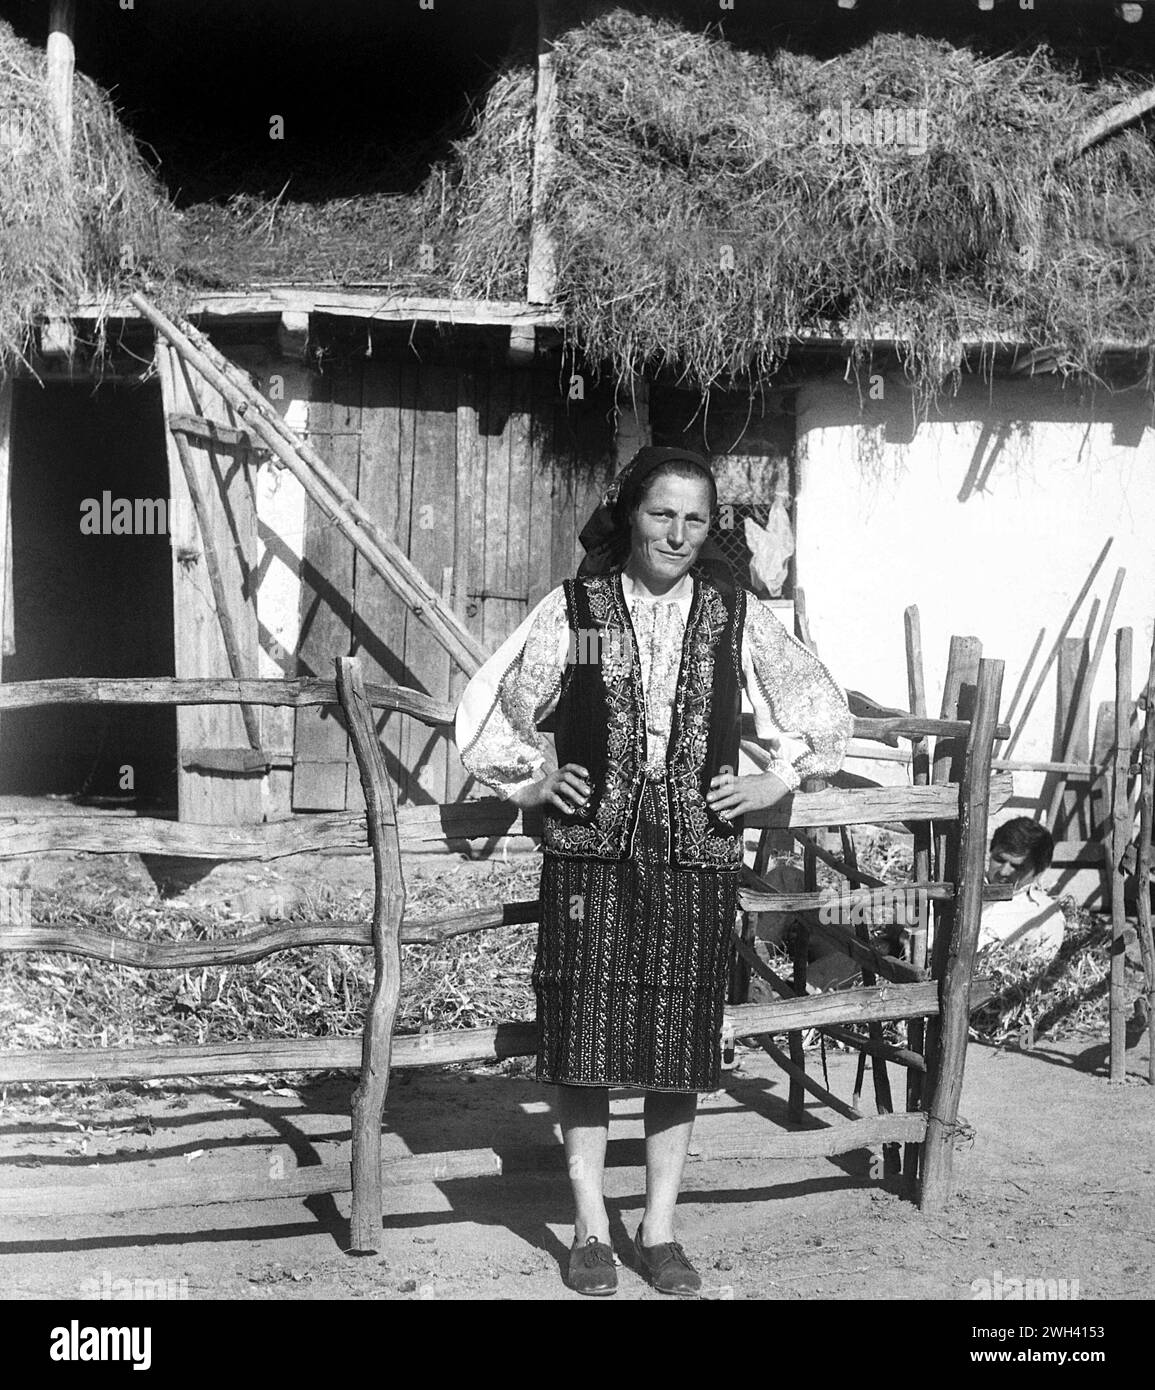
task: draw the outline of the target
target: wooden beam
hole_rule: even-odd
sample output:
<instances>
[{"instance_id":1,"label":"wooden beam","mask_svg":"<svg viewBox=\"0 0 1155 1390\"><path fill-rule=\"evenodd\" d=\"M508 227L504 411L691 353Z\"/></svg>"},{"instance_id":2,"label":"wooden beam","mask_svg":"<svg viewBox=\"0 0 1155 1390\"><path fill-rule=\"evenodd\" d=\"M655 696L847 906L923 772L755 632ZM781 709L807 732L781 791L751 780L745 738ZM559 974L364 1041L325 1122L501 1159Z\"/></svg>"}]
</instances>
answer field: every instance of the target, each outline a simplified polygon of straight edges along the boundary
<instances>
[{"instance_id":1,"label":"wooden beam","mask_svg":"<svg viewBox=\"0 0 1155 1390\"><path fill-rule=\"evenodd\" d=\"M269 286L260 290L197 294L189 299L186 314L193 318L279 318L283 313L318 314L366 319L384 323L422 322L451 325L507 327L514 326L562 328L564 315L556 308L530 305L521 301L499 301L411 296L386 289L343 290L333 287ZM79 319L139 319L143 316L139 308L130 301L108 305L94 300L78 303L72 317Z\"/></svg>"},{"instance_id":2,"label":"wooden beam","mask_svg":"<svg viewBox=\"0 0 1155 1390\"><path fill-rule=\"evenodd\" d=\"M75 0L51 0L47 44L47 85L59 147L67 170L71 171L71 155L73 140L73 93L75 62Z\"/></svg>"},{"instance_id":3,"label":"wooden beam","mask_svg":"<svg viewBox=\"0 0 1155 1390\"><path fill-rule=\"evenodd\" d=\"M0 371L0 656L12 654L15 646L9 635L14 633L11 573L11 501L10 496L13 378ZM0 684L0 701L5 692ZM0 718L0 736L3 723Z\"/></svg>"},{"instance_id":4,"label":"wooden beam","mask_svg":"<svg viewBox=\"0 0 1155 1390\"><path fill-rule=\"evenodd\" d=\"M1155 87L1112 107L1085 128L1056 158L1056 164L1072 160L1109 136L1133 123L1155 109ZM1142 16L1142 6L1137 5L1123 5L1124 17L1128 22L1136 22ZM1129 15L1125 13L1128 9L1139 12Z\"/></svg>"},{"instance_id":5,"label":"wooden beam","mask_svg":"<svg viewBox=\"0 0 1155 1390\"><path fill-rule=\"evenodd\" d=\"M183 678L161 677L125 678L76 677L12 683L0 690L0 709L69 704L103 704L176 705L244 703L298 708L339 704L335 682L315 677L231 679L227 677ZM403 713L433 727L453 727L454 713L452 706L407 687L384 684L367 684L366 694L373 707Z\"/></svg>"},{"instance_id":6,"label":"wooden beam","mask_svg":"<svg viewBox=\"0 0 1155 1390\"><path fill-rule=\"evenodd\" d=\"M242 428L234 428L206 418L173 411L165 419L170 432L179 432L216 447L241 448L253 447L265 448L252 432Z\"/></svg>"},{"instance_id":7,"label":"wooden beam","mask_svg":"<svg viewBox=\"0 0 1155 1390\"><path fill-rule=\"evenodd\" d=\"M551 304L555 300L557 272L555 243L546 221L550 185L556 163L554 129L557 113L557 88L553 44L558 32L558 0L537 0L537 53L533 142L530 243L527 278L527 300L533 304Z\"/></svg>"}]
</instances>

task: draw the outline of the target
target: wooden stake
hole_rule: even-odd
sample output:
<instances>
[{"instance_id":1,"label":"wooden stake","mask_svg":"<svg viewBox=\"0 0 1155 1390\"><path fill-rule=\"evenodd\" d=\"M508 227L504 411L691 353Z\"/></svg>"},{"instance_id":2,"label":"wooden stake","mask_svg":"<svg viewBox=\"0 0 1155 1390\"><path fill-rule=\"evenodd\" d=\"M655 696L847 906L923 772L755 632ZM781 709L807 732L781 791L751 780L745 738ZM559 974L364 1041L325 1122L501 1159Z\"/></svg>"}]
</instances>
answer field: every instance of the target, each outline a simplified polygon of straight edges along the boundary
<instances>
[{"instance_id":1,"label":"wooden stake","mask_svg":"<svg viewBox=\"0 0 1155 1390\"><path fill-rule=\"evenodd\" d=\"M1103 618L1090 660L1083 670L1081 678L1072 697L1072 709L1077 710L1085 704L1089 713L1090 698L1106 646L1107 637L1127 570L1121 566L1116 573L1103 614ZM1072 717L1064 738L1060 760L1064 762L1072 761L1071 753L1077 731L1077 721ZM1053 829L1063 786L1061 781L1052 800L1047 822L1048 827Z\"/></svg>"},{"instance_id":2,"label":"wooden stake","mask_svg":"<svg viewBox=\"0 0 1155 1390\"><path fill-rule=\"evenodd\" d=\"M1076 615L1092 585L1114 541L1110 536L1093 564L1060 629L1057 638L1037 679L1018 725L1002 755L1009 758L1023 733L1035 703L1051 668L1058 656L1063 640L1067 637Z\"/></svg>"},{"instance_id":3,"label":"wooden stake","mask_svg":"<svg viewBox=\"0 0 1155 1390\"><path fill-rule=\"evenodd\" d=\"M975 690L981 656L981 641L972 636L952 636L942 698L943 718L959 718L971 713L968 703ZM941 985L945 975L949 945L955 922L956 903L937 904L934 910L933 934L928 940L927 950L932 976ZM943 785L961 781L965 763L965 745L958 739L936 739L931 777L934 784ZM958 826L933 825L934 873L957 883L958 871ZM924 1032L924 1049L929 1074L936 1068L941 1022L936 1018L927 1020ZM973 722L968 737L973 734Z\"/></svg>"},{"instance_id":4,"label":"wooden stake","mask_svg":"<svg viewBox=\"0 0 1155 1390\"><path fill-rule=\"evenodd\" d=\"M1025 688L1030 671L1045 637L1046 630L1044 626L1038 632L1034 644L1020 675L1019 680L1007 709L1004 722L1013 725L1018 703Z\"/></svg>"},{"instance_id":5,"label":"wooden stake","mask_svg":"<svg viewBox=\"0 0 1155 1390\"><path fill-rule=\"evenodd\" d=\"M406 901L393 793L374 719L363 684L359 662L354 658L336 658L337 689L358 765L366 806L367 831L374 859L374 898L373 917L374 981L363 1036L361 1078L352 1100L352 1179L351 1250L376 1251L380 1247L382 1231L381 1152L381 1121L389 1084L393 1029L400 996L401 966L399 935Z\"/></svg>"},{"instance_id":6,"label":"wooden stake","mask_svg":"<svg viewBox=\"0 0 1155 1390\"><path fill-rule=\"evenodd\" d=\"M982 891L987 854L987 832L990 768L1003 674L1003 662L983 660L980 664L974 714L962 782L959 861L955 921L941 997L940 1036L937 1065L928 1074L929 1101L927 1130L922 1167L921 1208L928 1212L939 1211L950 1197L955 1128L966 1060L971 979L981 923Z\"/></svg>"},{"instance_id":7,"label":"wooden stake","mask_svg":"<svg viewBox=\"0 0 1155 1390\"><path fill-rule=\"evenodd\" d=\"M1155 636L1153 638L1145 696L1146 709L1140 757L1139 836L1136 865L1138 933L1143 962L1148 1006L1148 1080L1155 1087L1155 945L1153 941L1150 880L1152 857L1152 836L1155 831L1155 713Z\"/></svg>"},{"instance_id":8,"label":"wooden stake","mask_svg":"<svg viewBox=\"0 0 1155 1390\"><path fill-rule=\"evenodd\" d=\"M1127 785L1131 759L1130 723L1132 704L1132 629L1125 627L1118 630L1116 636L1116 677L1112 823L1110 867L1110 893L1112 929L1109 995L1110 1082L1120 1085L1125 1079L1125 1008L1123 996L1125 957L1125 915L1123 858L1131 839L1132 827Z\"/></svg>"},{"instance_id":9,"label":"wooden stake","mask_svg":"<svg viewBox=\"0 0 1155 1390\"><path fill-rule=\"evenodd\" d=\"M783 1071L790 1077L792 1085L796 1085L813 1095L836 1112L852 1120L861 1120L865 1118L860 1110L842 1101L835 1095L807 1075L805 1068L800 1068L772 1042L769 1034L758 1035L759 1044Z\"/></svg>"},{"instance_id":10,"label":"wooden stake","mask_svg":"<svg viewBox=\"0 0 1155 1390\"><path fill-rule=\"evenodd\" d=\"M908 682L908 701L911 714L924 717L927 712L920 618L918 607L912 604L904 612L904 623ZM915 926L911 932L910 960L918 969L925 969L930 921L929 904L920 901ZM913 875L915 882L928 881L930 870L931 826L925 822L915 822ZM915 785L927 785L929 781L929 741L924 738L912 744L912 779ZM922 1109L922 1074L911 1069L907 1077L907 1111ZM912 1186L917 1181L921 1145L906 1145L903 1158L903 1173ZM925 1024L923 1019L912 1019L908 1026L908 1045L911 1052L922 1055L925 1043Z\"/></svg>"}]
</instances>

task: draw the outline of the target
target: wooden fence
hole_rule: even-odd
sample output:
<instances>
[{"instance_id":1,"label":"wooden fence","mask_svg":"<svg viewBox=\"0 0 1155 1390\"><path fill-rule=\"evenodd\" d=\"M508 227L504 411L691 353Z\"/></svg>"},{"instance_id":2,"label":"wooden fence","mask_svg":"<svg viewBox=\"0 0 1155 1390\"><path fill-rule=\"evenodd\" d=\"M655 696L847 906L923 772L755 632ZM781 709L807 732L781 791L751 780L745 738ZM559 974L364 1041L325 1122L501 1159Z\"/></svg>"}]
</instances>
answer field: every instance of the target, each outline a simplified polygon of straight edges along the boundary
<instances>
[{"instance_id":1,"label":"wooden fence","mask_svg":"<svg viewBox=\"0 0 1155 1390\"><path fill-rule=\"evenodd\" d=\"M451 727L453 710L420 693L397 686L365 685L356 659L337 658L335 680L61 680L9 685L0 691L0 708L48 702L339 705L354 749L366 800L366 816L334 815L262 826L218 826L84 815L26 819L8 828L5 857L69 850L174 854L205 858L269 860L310 850L371 848L376 889L371 920L263 924L224 941L145 942L91 928L52 924L0 928L0 950L66 952L153 970L250 963L276 951L325 944L372 946L376 970L363 1036L123 1049L0 1053L0 1084L361 1068L352 1106L352 1165L308 1167L277 1183L245 1180L65 1185L30 1178L0 1194L0 1213L107 1211L352 1191L352 1249L375 1250L381 1239L383 1183L446 1180L515 1171L565 1171L560 1147L499 1153L486 1148L381 1160L381 1122L391 1068L527 1056L536 1052L536 1028L526 1022L393 1038L402 982L400 946L538 920L538 902L526 900L434 918L406 919L402 851L417 845L540 835L540 813L491 799L398 810L372 711L390 710L434 727ZM912 962L880 953L863 929L823 928L864 968L864 986L808 996L803 971L789 984L759 959L747 929L736 933L739 955L780 996L774 1003L730 1005L725 1023L735 1036L756 1038L789 1075L799 1106L803 1088L853 1123L794 1132L777 1131L736 1147L701 1146L696 1159L818 1157L882 1144L891 1159L905 1143L912 1177L921 1170L921 1207L936 1210L947 1200L966 1045L969 995L983 899L1007 896L1007 890L983 888L987 820L1011 795L1011 778L990 772L993 741L1007 732L996 724L1003 663L978 660L973 643L974 685L967 685L952 647L953 706L969 694L968 719L917 715L855 720L857 738L904 737L920 750L937 738L934 776L918 786L811 791L745 818L748 827L791 831L851 880L838 905L867 912L913 896L928 927L932 902L936 929L932 953L916 947ZM890 1111L887 1062L907 1069L908 1111L868 1117L833 1095L772 1043L772 1035L819 1028L871 1057L878 1111ZM818 827L913 822L924 846L937 839L942 852L932 881L927 854L917 854L913 882L888 885L857 869L848 836L842 860L829 853L808 833ZM829 894L774 895L759 873L744 868L741 900L745 913L813 909L831 901ZM882 1042L877 1023L910 1020L908 1048Z\"/></svg>"}]
</instances>

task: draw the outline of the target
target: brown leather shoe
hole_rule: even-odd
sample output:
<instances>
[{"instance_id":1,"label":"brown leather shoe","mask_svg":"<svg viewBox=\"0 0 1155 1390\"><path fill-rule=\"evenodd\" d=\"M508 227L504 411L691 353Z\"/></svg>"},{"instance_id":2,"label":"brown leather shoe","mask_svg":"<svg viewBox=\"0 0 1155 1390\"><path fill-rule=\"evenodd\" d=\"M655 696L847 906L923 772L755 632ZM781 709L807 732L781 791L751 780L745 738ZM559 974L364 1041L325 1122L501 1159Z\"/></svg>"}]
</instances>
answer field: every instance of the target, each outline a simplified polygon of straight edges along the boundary
<instances>
[{"instance_id":1,"label":"brown leather shoe","mask_svg":"<svg viewBox=\"0 0 1155 1390\"><path fill-rule=\"evenodd\" d=\"M642 1243L642 1229L640 1225L634 1239L634 1247L640 1270L656 1290L660 1292L684 1296L699 1294L702 1284L701 1277L693 1267L680 1244L675 1241L648 1247Z\"/></svg>"},{"instance_id":2,"label":"brown leather shoe","mask_svg":"<svg viewBox=\"0 0 1155 1390\"><path fill-rule=\"evenodd\" d=\"M618 1289L618 1278L611 1247L590 1235L584 1245L576 1244L571 1248L566 1281L569 1287L582 1294L593 1296L605 1296L615 1294Z\"/></svg>"}]
</instances>

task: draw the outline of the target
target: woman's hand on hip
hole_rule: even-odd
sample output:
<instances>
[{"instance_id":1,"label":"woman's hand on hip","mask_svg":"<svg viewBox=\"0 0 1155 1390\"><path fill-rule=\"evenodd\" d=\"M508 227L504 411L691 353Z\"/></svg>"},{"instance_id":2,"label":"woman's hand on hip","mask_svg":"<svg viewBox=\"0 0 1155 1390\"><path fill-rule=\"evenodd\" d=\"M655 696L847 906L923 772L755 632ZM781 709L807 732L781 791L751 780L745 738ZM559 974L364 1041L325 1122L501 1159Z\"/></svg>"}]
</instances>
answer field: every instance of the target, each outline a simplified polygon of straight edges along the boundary
<instances>
[{"instance_id":1,"label":"woman's hand on hip","mask_svg":"<svg viewBox=\"0 0 1155 1390\"><path fill-rule=\"evenodd\" d=\"M576 764L566 764L546 775L531 787L522 803L527 806L550 805L567 814L572 814L575 807L585 806L591 794L588 770Z\"/></svg>"},{"instance_id":2,"label":"woman's hand on hip","mask_svg":"<svg viewBox=\"0 0 1155 1390\"><path fill-rule=\"evenodd\" d=\"M771 772L739 776L728 771L712 779L706 798L708 804L715 813L728 820L755 810L765 809L790 796L791 790L784 781Z\"/></svg>"}]
</instances>

